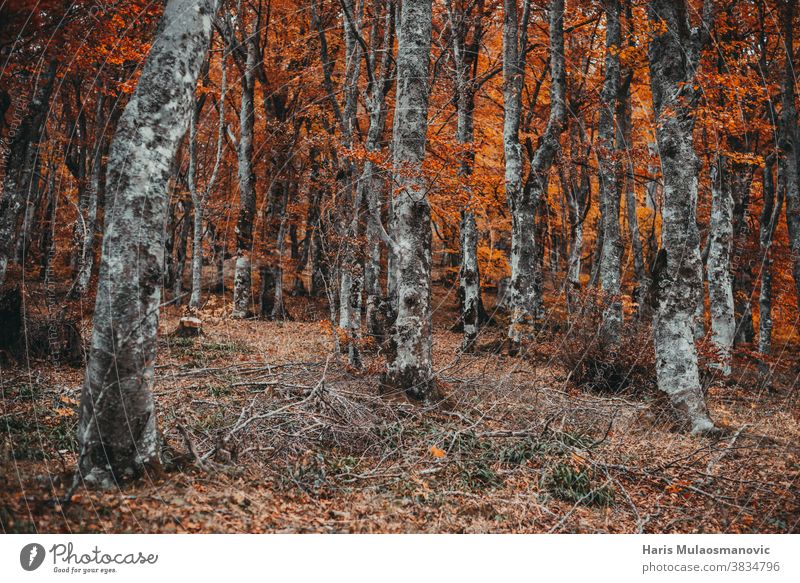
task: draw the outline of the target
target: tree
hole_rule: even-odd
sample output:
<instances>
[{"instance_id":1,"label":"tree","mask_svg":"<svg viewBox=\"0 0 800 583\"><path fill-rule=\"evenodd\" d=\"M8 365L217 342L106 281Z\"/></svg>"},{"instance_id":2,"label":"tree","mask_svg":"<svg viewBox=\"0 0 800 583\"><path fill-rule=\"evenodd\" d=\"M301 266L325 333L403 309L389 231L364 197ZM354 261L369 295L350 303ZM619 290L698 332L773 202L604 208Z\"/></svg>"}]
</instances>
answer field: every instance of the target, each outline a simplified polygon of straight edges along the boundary
<instances>
[{"instance_id":1,"label":"tree","mask_svg":"<svg viewBox=\"0 0 800 583\"><path fill-rule=\"evenodd\" d=\"M506 196L510 208L512 220L511 278L508 302L511 318L508 334L510 355L517 354L521 343L542 305L538 281L537 250L535 217L539 203L547 191L550 169L560 145L559 140L563 128L566 111L565 102L564 35L563 26L564 0L552 0L549 8L550 88L550 113L545 131L536 150L530 152L530 169L523 187L522 180L522 151L519 140L519 124L521 109L521 96L527 47L527 27L530 11L530 2L524 0L521 23L518 18L516 0L505 0L503 45L504 97L504 140Z\"/></svg>"},{"instance_id":2,"label":"tree","mask_svg":"<svg viewBox=\"0 0 800 583\"><path fill-rule=\"evenodd\" d=\"M396 259L393 265L397 296L394 342L396 352L384 377L384 384L391 388L402 390L415 399L424 400L434 396L434 383L432 367L431 260L431 218L426 181L421 167L425 155L429 91L428 70L431 48L432 12L431 0L402 0L400 20L397 33L396 98L393 125L393 218L392 233L395 244L393 251Z\"/></svg>"},{"instance_id":3,"label":"tree","mask_svg":"<svg viewBox=\"0 0 800 583\"><path fill-rule=\"evenodd\" d=\"M730 361L735 333L735 320L733 290L731 275L731 254L733 230L732 213L733 201L728 182L726 155L718 154L711 174L712 192L712 207L709 233L708 278L712 339L718 353L720 370L726 376L730 374Z\"/></svg>"},{"instance_id":4,"label":"tree","mask_svg":"<svg viewBox=\"0 0 800 583\"><path fill-rule=\"evenodd\" d=\"M36 188L36 173L39 156L39 145L48 111L55 81L58 64L57 60L52 60L37 81L37 85L34 96L18 129L14 132L8 152L5 168L2 197L0 201L0 286L5 282L8 263L14 256L17 228L21 215Z\"/></svg>"},{"instance_id":5,"label":"tree","mask_svg":"<svg viewBox=\"0 0 800 583\"><path fill-rule=\"evenodd\" d=\"M186 132L194 101L194 89L210 38L215 1L211 0L170 0L135 91L120 119L111 147L108 168L108 186L114 196L107 210L90 355L80 405L78 470L85 484L110 489L123 480L135 477L160 462L156 417L152 392L164 253L163 226L168 203L166 191L173 159Z\"/></svg>"},{"instance_id":6,"label":"tree","mask_svg":"<svg viewBox=\"0 0 800 583\"><path fill-rule=\"evenodd\" d=\"M248 32L244 23L243 10L240 3L239 24L244 38L241 45L236 48L245 51L244 71L241 77L241 98L239 118L240 132L237 151L238 157L239 209L236 231L237 237L233 301L233 317L243 318L251 316L253 231L253 225L256 203L256 193L255 189L256 175L253 168L253 146L255 113L254 108L255 77L258 55L257 39L258 19L254 21L252 30ZM228 42L236 42L233 37Z\"/></svg>"},{"instance_id":7,"label":"tree","mask_svg":"<svg viewBox=\"0 0 800 583\"><path fill-rule=\"evenodd\" d=\"M617 118L620 77L619 53L621 48L620 39L620 11L619 0L604 0L606 20L606 48L604 81L601 93L601 100L598 127L600 205L603 235L600 266L600 281L606 307L604 313L604 333L612 343L617 343L620 339L623 316L621 297L621 267L622 245L620 238L620 172L619 153L617 149Z\"/></svg>"},{"instance_id":8,"label":"tree","mask_svg":"<svg viewBox=\"0 0 800 583\"><path fill-rule=\"evenodd\" d=\"M227 60L227 47L223 47L221 62L221 71L220 94L218 105L219 124L217 138L215 160L211 174L205 187L201 193L197 186L196 166L191 161L189 170L190 190L194 211L194 216L191 273L191 293L189 305L192 308L199 308L201 301L201 282L203 259L202 249L203 237L203 224L204 212L209 198L216 182L221 163L225 129L225 107L227 84L226 64ZM190 142L195 142L198 112L196 108L190 123Z\"/></svg>"},{"instance_id":9,"label":"tree","mask_svg":"<svg viewBox=\"0 0 800 583\"><path fill-rule=\"evenodd\" d=\"M649 0L648 12L654 31L648 50L651 78L651 87L656 123L656 136L664 184L662 251L667 265L657 276L658 306L654 324L657 378L659 389L668 394L674 405L686 415L695 434L713 429L714 425L709 417L700 381L695 336L696 309L702 297L702 264L696 220L697 189L699 162L693 146L694 98L693 77L700 49L699 30L691 31L685 0Z\"/></svg>"},{"instance_id":10,"label":"tree","mask_svg":"<svg viewBox=\"0 0 800 583\"><path fill-rule=\"evenodd\" d=\"M470 181L474 165L474 135L475 95L480 86L478 75L478 61L480 45L483 39L485 10L483 0L448 0L447 6L448 22L450 29L455 91L455 103L457 112L456 141L465 148L458 171L462 181L467 200L466 206L461 213L460 237L461 249L461 261L459 277L459 301L464 335L462 345L463 351L471 350L477 336L478 328L485 316L481 293L481 285L478 255L479 239L474 209L475 199Z\"/></svg>"},{"instance_id":11,"label":"tree","mask_svg":"<svg viewBox=\"0 0 800 583\"><path fill-rule=\"evenodd\" d=\"M795 102L795 69L793 36L795 12L798 0L781 0L782 4L783 44L784 72L782 81L781 100L781 110L777 134L779 152L778 167L778 182L784 193L787 223L792 256L792 268L797 296L796 301L800 308L800 156L797 151L800 140L800 133Z\"/></svg>"}]
</instances>

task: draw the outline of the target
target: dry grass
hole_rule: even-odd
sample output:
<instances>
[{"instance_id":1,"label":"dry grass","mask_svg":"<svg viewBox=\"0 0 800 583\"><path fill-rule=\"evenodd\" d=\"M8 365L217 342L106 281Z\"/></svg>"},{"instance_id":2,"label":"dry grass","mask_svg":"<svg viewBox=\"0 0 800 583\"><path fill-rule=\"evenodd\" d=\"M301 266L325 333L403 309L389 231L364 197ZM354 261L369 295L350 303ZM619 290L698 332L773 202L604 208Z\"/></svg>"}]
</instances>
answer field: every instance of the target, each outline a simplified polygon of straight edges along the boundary
<instances>
[{"instance_id":1,"label":"dry grass","mask_svg":"<svg viewBox=\"0 0 800 583\"><path fill-rule=\"evenodd\" d=\"M69 505L55 501L67 490L75 460L74 428L82 371L42 365L31 370L3 367L0 427L0 522L5 532L797 532L799 528L800 427L793 366L778 367L769 387L760 387L754 365L741 357L732 382L708 378L711 413L726 431L720 438L695 438L678 431L670 410L653 390L600 394L579 389L561 359L565 338L559 313L544 323L528 354L513 360L493 351L503 338L500 328L485 328L476 353L459 355L460 336L444 330L453 321L454 293L436 289L435 369L446 400L424 409L400 396L378 395L377 379L384 365L382 355L366 355L364 370L353 371L331 354L332 339L327 325L298 319L325 316L324 308L295 299L290 306L295 322L231 321L212 303L202 314L206 335L196 340L170 339L167 333L176 327L179 311L168 307L163 319L156 392L167 470L111 493L77 491Z\"/></svg>"}]
</instances>

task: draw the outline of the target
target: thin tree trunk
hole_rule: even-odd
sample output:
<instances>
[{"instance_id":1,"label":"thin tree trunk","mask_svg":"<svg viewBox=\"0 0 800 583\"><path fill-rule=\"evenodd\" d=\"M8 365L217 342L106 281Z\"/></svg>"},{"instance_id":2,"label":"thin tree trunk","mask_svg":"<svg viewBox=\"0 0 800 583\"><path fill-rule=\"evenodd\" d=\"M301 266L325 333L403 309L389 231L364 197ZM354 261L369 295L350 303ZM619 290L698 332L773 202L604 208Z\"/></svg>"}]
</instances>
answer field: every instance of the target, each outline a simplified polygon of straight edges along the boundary
<instances>
[{"instance_id":1,"label":"thin tree trunk","mask_svg":"<svg viewBox=\"0 0 800 583\"><path fill-rule=\"evenodd\" d=\"M232 317L237 318L245 318L251 315L253 230L256 201L255 183L256 178L253 168L254 102L255 71L258 54L255 38L255 30L247 41L245 71L241 78L240 135L238 146L238 176L240 195L239 214L237 224L237 243L233 297L233 308Z\"/></svg>"},{"instance_id":2,"label":"thin tree trunk","mask_svg":"<svg viewBox=\"0 0 800 583\"><path fill-rule=\"evenodd\" d=\"M795 99L795 70L793 37L796 0L783 0L783 55L785 64L782 88L781 111L778 132L779 159L778 164L778 183L784 192L786 207L786 216L792 260L792 268L796 291L796 302L800 308L800 175L798 147L800 140Z\"/></svg>"},{"instance_id":3,"label":"thin tree trunk","mask_svg":"<svg viewBox=\"0 0 800 583\"><path fill-rule=\"evenodd\" d=\"M611 343L619 343L623 318L621 297L621 268L622 246L620 235L620 167L618 158L616 116L620 82L620 17L618 0L604 0L606 20L606 40L605 75L602 89L598 129L598 152L599 166L600 208L604 234L600 263L600 279L604 305L603 330L605 335Z\"/></svg>"},{"instance_id":4,"label":"thin tree trunk","mask_svg":"<svg viewBox=\"0 0 800 583\"><path fill-rule=\"evenodd\" d=\"M194 208L194 220L191 269L191 293L189 307L196 309L200 307L202 290L201 288L203 259L202 248L203 221L205 208L217 178L221 162L225 130L225 105L227 85L226 63L227 51L223 50L221 65L221 73L220 96L218 112L219 118L219 124L214 167L203 192L199 193L196 182L196 168L190 168L191 179L193 186L190 191ZM200 113L196 111L191 123L191 133L195 134L197 119Z\"/></svg>"},{"instance_id":5,"label":"thin tree trunk","mask_svg":"<svg viewBox=\"0 0 800 583\"><path fill-rule=\"evenodd\" d=\"M288 313L285 306L283 280L283 259L285 247L286 229L286 211L289 193L288 186L285 180L280 182L279 197L274 203L278 207L273 211L276 215L274 219L277 224L277 231L275 234L276 243L275 247L276 255L275 262L271 269L273 272L274 294L273 303L269 316L273 320L283 320L288 319Z\"/></svg>"},{"instance_id":6,"label":"thin tree trunk","mask_svg":"<svg viewBox=\"0 0 800 583\"><path fill-rule=\"evenodd\" d=\"M719 367L724 376L730 375L730 362L736 325L734 310L734 303L731 273L731 253L733 232L732 217L733 200L731 195L726 156L719 154L711 170L712 201L711 218L709 233L708 280L712 337L712 341L718 353Z\"/></svg>"},{"instance_id":7,"label":"thin tree trunk","mask_svg":"<svg viewBox=\"0 0 800 583\"><path fill-rule=\"evenodd\" d=\"M345 339L342 349L347 350L350 366L361 367L359 344L361 333L361 319L363 284L363 255L358 248L361 237L361 197L363 191L354 179L357 171L355 162L348 155L342 159L343 167L340 171L339 189L342 202L340 212L342 243L339 288L339 328L344 331ZM358 84L361 68L362 47L359 42L361 23L360 13L356 13L354 0L342 0L341 4L345 21L343 25L346 63L344 79L344 105L340 122L342 137L342 146L346 149L352 148L357 121Z\"/></svg>"},{"instance_id":8,"label":"thin tree trunk","mask_svg":"<svg viewBox=\"0 0 800 583\"><path fill-rule=\"evenodd\" d=\"M523 338L528 335L541 307L537 245L536 240L536 209L547 188L550 170L558 148L565 115L565 87L563 22L564 0L552 0L550 4L549 36L550 40L551 106L547 127L536 151L531 153L530 170L524 189L522 183L522 152L519 140L519 126L521 110L521 90L524 79L525 55L527 48L527 27L530 11L530 2L525 0L520 24L517 14L516 0L504 0L505 13L503 39L504 97L505 110L504 125L505 180L506 194L512 217L511 279L507 300L511 318L508 334L510 355L517 354Z\"/></svg>"},{"instance_id":9,"label":"thin tree trunk","mask_svg":"<svg viewBox=\"0 0 800 583\"><path fill-rule=\"evenodd\" d=\"M27 109L28 113L24 116L9 145L2 196L0 200L0 287L5 281L7 268L16 250L16 234L21 213L27 207L28 201L33 193L32 188L35 182L35 171L39 150L38 145L42 135L56 78L57 62L53 60L38 81L38 85L33 98Z\"/></svg>"},{"instance_id":10,"label":"thin tree trunk","mask_svg":"<svg viewBox=\"0 0 800 583\"><path fill-rule=\"evenodd\" d=\"M760 220L760 246L762 258L761 265L761 282L759 298L759 339L758 348L761 355L767 356L771 353L773 324L772 315L772 248L774 231L778 221L783 203L782 189L780 190L776 202L775 184L773 173L775 164L774 157L766 162L763 173L763 196L764 202ZM762 370L766 368L762 363Z\"/></svg>"},{"instance_id":11,"label":"thin tree trunk","mask_svg":"<svg viewBox=\"0 0 800 583\"><path fill-rule=\"evenodd\" d=\"M635 171L632 132L632 104L631 85L634 73L633 69L628 65L624 65L621 74L623 81L620 88L617 116L618 120L617 126L618 130L617 138L618 150L624 150L625 163L625 204L630 238L634 272L634 282L633 298L636 305L636 313L638 317L642 317L644 311L646 290L651 286L645 265L645 260L638 219L638 205L636 194ZM626 11L628 46L635 47L633 19L631 1L627 0L625 7Z\"/></svg>"},{"instance_id":12,"label":"thin tree trunk","mask_svg":"<svg viewBox=\"0 0 800 583\"><path fill-rule=\"evenodd\" d=\"M369 159L365 160L359 186L365 190L361 197L367 208L366 234L367 254L364 263L364 284L366 300L365 320L368 333L377 339L382 339L386 332L381 314L384 293L381 282L382 244L387 237L381 216L384 205L387 182L379 166ZM368 70L370 82L368 94L367 107L369 114L369 125L365 146L366 150L374 155L381 153L383 149L382 142L388 110L385 97L388 90L391 71L391 49L394 37L394 6L390 3L384 7L382 42L378 42L379 33L378 16L384 3L380 0L373 0L373 17L375 24L372 29L371 38L372 51L366 54L371 56L368 65ZM376 62L377 50L381 51L380 63Z\"/></svg>"},{"instance_id":13,"label":"thin tree trunk","mask_svg":"<svg viewBox=\"0 0 800 583\"><path fill-rule=\"evenodd\" d=\"M40 245L41 254L40 275L40 280L43 281L47 278L56 249L55 226L56 222L57 206L56 177L56 163L52 158L48 161L47 196L47 201L45 209L45 218L42 225L42 237Z\"/></svg>"},{"instance_id":14,"label":"thin tree trunk","mask_svg":"<svg viewBox=\"0 0 800 583\"><path fill-rule=\"evenodd\" d=\"M164 251L163 228L168 202L166 193L174 156L185 134L191 113L195 85L210 38L214 3L210 0L170 0L135 91L120 120L111 149L108 166L108 186L116 194L107 210L90 356L80 406L78 471L85 484L105 488L118 487L119 482L136 477L160 461L154 401L152 394Z\"/></svg>"},{"instance_id":15,"label":"thin tree trunk","mask_svg":"<svg viewBox=\"0 0 800 583\"><path fill-rule=\"evenodd\" d=\"M103 164L103 156L106 150L104 105L105 97L101 90L97 98L96 133L91 173L89 181L85 214L85 224L78 261L78 273L73 290L74 297L81 297L88 289L94 263L94 248L96 236L96 228L98 201L102 184Z\"/></svg>"},{"instance_id":16,"label":"thin tree trunk","mask_svg":"<svg viewBox=\"0 0 800 583\"><path fill-rule=\"evenodd\" d=\"M733 262L733 290L736 327L734 344L749 343L753 341L755 334L751 301L754 294L754 276L751 262L745 257L753 251L749 221L751 197L750 192L752 180L752 170L742 163L729 163L729 177L730 189L733 200L733 258L738 260Z\"/></svg>"},{"instance_id":17,"label":"thin tree trunk","mask_svg":"<svg viewBox=\"0 0 800 583\"><path fill-rule=\"evenodd\" d=\"M401 13L397 37L396 103L393 126L394 202L393 237L397 244L394 250L396 261L393 267L396 271L397 303L394 340L396 352L384 378L384 385L404 391L413 398L425 401L435 395L432 365L431 258L431 219L426 182L422 167L426 146L427 117L429 93L428 69L431 50L432 0L402 0Z\"/></svg>"},{"instance_id":18,"label":"thin tree trunk","mask_svg":"<svg viewBox=\"0 0 800 583\"><path fill-rule=\"evenodd\" d=\"M193 225L191 217L192 213L192 206L191 197L186 197L181 202L181 208L183 212L180 227L177 244L175 265L174 269L173 292L173 297L176 304L179 305L183 303L183 291L189 235Z\"/></svg>"},{"instance_id":19,"label":"thin tree trunk","mask_svg":"<svg viewBox=\"0 0 800 583\"><path fill-rule=\"evenodd\" d=\"M475 14L470 14L472 37L467 45L468 24L467 17L461 5L450 0L447 7L452 39L452 51L454 60L457 116L456 141L465 148L459 169L467 199L467 205L461 214L459 296L460 317L463 328L462 350L467 351L472 349L485 313L482 303L478 257L479 238L474 211L471 207L472 200L470 180L474 164L474 119L477 60L483 29L483 2L475 6Z\"/></svg>"},{"instance_id":20,"label":"thin tree trunk","mask_svg":"<svg viewBox=\"0 0 800 583\"><path fill-rule=\"evenodd\" d=\"M90 195L87 179L87 159L88 135L86 117L81 95L81 77L76 77L73 81L77 113L69 125L69 141L66 148L65 159L65 164L75 180L78 200L77 209L77 219L73 227L70 263L74 279L79 275L82 246L82 242L86 236L88 201ZM64 104L69 116L73 116L70 105L68 101Z\"/></svg>"}]
</instances>

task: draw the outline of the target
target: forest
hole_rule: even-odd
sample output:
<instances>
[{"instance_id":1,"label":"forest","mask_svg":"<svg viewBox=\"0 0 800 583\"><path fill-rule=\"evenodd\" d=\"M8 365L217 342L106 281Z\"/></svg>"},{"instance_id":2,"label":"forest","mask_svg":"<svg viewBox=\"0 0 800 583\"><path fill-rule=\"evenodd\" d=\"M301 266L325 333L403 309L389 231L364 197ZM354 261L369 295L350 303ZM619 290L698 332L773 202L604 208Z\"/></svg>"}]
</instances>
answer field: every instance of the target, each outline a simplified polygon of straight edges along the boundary
<instances>
[{"instance_id":1,"label":"forest","mask_svg":"<svg viewBox=\"0 0 800 583\"><path fill-rule=\"evenodd\" d=\"M3 533L335 532L397 533L800 533L800 127L797 111L800 5L792 0L2 0L0 4L0 522Z\"/></svg>"}]
</instances>

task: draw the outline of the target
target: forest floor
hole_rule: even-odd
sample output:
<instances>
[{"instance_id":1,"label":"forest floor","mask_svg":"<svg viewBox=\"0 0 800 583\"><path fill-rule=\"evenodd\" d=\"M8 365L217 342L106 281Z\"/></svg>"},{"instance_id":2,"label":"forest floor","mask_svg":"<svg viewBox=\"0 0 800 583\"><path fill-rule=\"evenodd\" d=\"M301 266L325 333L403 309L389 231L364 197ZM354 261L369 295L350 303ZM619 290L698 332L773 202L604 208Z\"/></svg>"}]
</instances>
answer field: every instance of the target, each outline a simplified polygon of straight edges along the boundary
<instances>
[{"instance_id":1,"label":"forest floor","mask_svg":"<svg viewBox=\"0 0 800 583\"><path fill-rule=\"evenodd\" d=\"M325 307L306 299L289 298L292 321L229 320L217 296L200 312L205 335L194 340L173 337L181 311L166 307L162 319L155 391L160 429L164 439L164 470L110 492L76 491L69 503L59 502L71 483L75 463L77 407L84 371L39 362L25 368L3 364L0 370L0 525L4 532L573 532L800 532L800 410L795 386L798 370L796 351L779 359L770 382L765 384L747 354L738 355L731 381L706 375L710 413L724 431L713 437L692 437L679 428L664 399L650 386L629 385L616 392L596 392L577 382L562 315L549 316L526 354L512 359L499 351L505 329L499 325L485 326L473 353L459 354L461 335L448 329L456 319L455 290L435 287L435 369L445 400L426 407L378 391L385 356L366 350L363 370L350 369L344 358L332 356L333 341ZM627 350L649 354L651 346L629 337ZM89 318L85 318L83 336L88 339Z\"/></svg>"}]
</instances>

